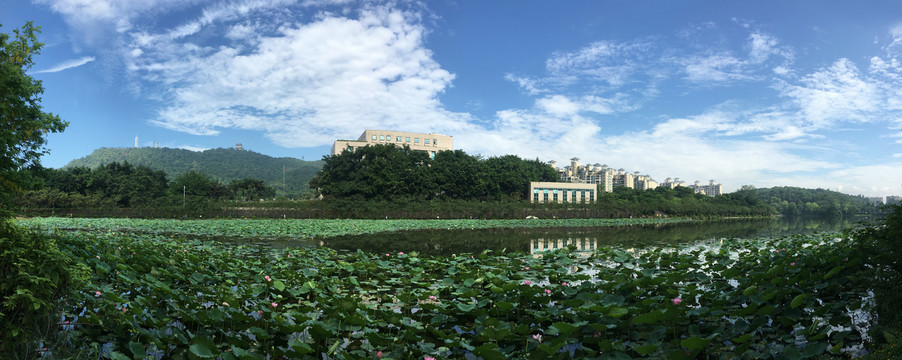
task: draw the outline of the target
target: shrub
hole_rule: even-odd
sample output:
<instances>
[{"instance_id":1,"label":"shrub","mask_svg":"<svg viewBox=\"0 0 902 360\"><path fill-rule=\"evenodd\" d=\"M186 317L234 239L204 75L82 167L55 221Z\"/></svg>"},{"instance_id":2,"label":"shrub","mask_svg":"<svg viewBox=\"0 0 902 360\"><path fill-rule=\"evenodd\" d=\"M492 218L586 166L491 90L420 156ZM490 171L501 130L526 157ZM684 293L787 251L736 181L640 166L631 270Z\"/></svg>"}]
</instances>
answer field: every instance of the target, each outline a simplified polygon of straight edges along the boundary
<instances>
[{"instance_id":1,"label":"shrub","mask_svg":"<svg viewBox=\"0 0 902 360\"><path fill-rule=\"evenodd\" d=\"M33 357L43 334L55 334L57 329L57 311L60 300L67 297L71 289L78 288L80 282L87 278L87 269L83 264L75 265L72 259L59 249L54 239L46 235L26 231L13 225L8 221L0 220L0 338L6 339L0 343L0 354L15 354L14 358L29 358Z\"/></svg>"}]
</instances>

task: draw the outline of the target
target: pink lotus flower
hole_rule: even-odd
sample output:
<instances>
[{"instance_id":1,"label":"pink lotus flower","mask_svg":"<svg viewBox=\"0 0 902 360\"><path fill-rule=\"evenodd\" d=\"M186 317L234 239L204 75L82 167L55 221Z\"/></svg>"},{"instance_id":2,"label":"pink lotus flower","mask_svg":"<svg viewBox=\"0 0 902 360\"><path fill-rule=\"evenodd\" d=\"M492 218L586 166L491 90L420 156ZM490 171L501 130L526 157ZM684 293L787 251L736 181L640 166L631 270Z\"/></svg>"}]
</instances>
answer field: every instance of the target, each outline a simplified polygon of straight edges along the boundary
<instances>
[{"instance_id":1,"label":"pink lotus flower","mask_svg":"<svg viewBox=\"0 0 902 360\"><path fill-rule=\"evenodd\" d=\"M269 277L271 276L266 275L268 276L264 276L265 280L269 281L270 282L273 280Z\"/></svg>"},{"instance_id":2,"label":"pink lotus flower","mask_svg":"<svg viewBox=\"0 0 902 360\"><path fill-rule=\"evenodd\" d=\"M550 289L546 289L543 291L547 294L551 294L552 291Z\"/></svg>"},{"instance_id":3,"label":"pink lotus flower","mask_svg":"<svg viewBox=\"0 0 902 360\"><path fill-rule=\"evenodd\" d=\"M96 291L95 294L95 296L101 296L101 291Z\"/></svg>"},{"instance_id":4,"label":"pink lotus flower","mask_svg":"<svg viewBox=\"0 0 902 360\"><path fill-rule=\"evenodd\" d=\"M532 335L532 337L533 339L540 343L542 342L542 335L540 334L536 334Z\"/></svg>"},{"instance_id":5,"label":"pink lotus flower","mask_svg":"<svg viewBox=\"0 0 902 360\"><path fill-rule=\"evenodd\" d=\"M526 285L531 285L531 281L527 280L526 279L523 283Z\"/></svg>"},{"instance_id":6,"label":"pink lotus flower","mask_svg":"<svg viewBox=\"0 0 902 360\"><path fill-rule=\"evenodd\" d=\"M424 356L424 360L435 360L435 358L433 357L428 356Z\"/></svg>"},{"instance_id":7,"label":"pink lotus flower","mask_svg":"<svg viewBox=\"0 0 902 360\"><path fill-rule=\"evenodd\" d=\"M568 283L566 282L562 282L562 286L568 286Z\"/></svg>"},{"instance_id":8,"label":"pink lotus flower","mask_svg":"<svg viewBox=\"0 0 902 360\"><path fill-rule=\"evenodd\" d=\"M672 299L672 303L675 305L679 305L682 301L679 297Z\"/></svg>"},{"instance_id":9,"label":"pink lotus flower","mask_svg":"<svg viewBox=\"0 0 902 360\"><path fill-rule=\"evenodd\" d=\"M387 257L391 255L388 253L386 253L385 256L387 256Z\"/></svg>"},{"instance_id":10,"label":"pink lotus flower","mask_svg":"<svg viewBox=\"0 0 902 360\"><path fill-rule=\"evenodd\" d=\"M795 266L795 262L791 262L790 266L791 264L791 266Z\"/></svg>"},{"instance_id":11,"label":"pink lotus flower","mask_svg":"<svg viewBox=\"0 0 902 360\"><path fill-rule=\"evenodd\" d=\"M378 351L376 355L378 359L379 358L382 358L382 351Z\"/></svg>"},{"instance_id":12,"label":"pink lotus flower","mask_svg":"<svg viewBox=\"0 0 902 360\"><path fill-rule=\"evenodd\" d=\"M122 313L123 311L124 313L127 312L127 307L123 307L122 309Z\"/></svg>"},{"instance_id":13,"label":"pink lotus flower","mask_svg":"<svg viewBox=\"0 0 902 360\"><path fill-rule=\"evenodd\" d=\"M524 270L530 270L530 268L529 267L525 267Z\"/></svg>"},{"instance_id":14,"label":"pink lotus flower","mask_svg":"<svg viewBox=\"0 0 902 360\"><path fill-rule=\"evenodd\" d=\"M264 314L263 313L263 311L262 310L258 310L257 314L260 315Z\"/></svg>"},{"instance_id":15,"label":"pink lotus flower","mask_svg":"<svg viewBox=\"0 0 902 360\"><path fill-rule=\"evenodd\" d=\"M401 255L404 255L404 252L400 252L397 254Z\"/></svg>"},{"instance_id":16,"label":"pink lotus flower","mask_svg":"<svg viewBox=\"0 0 902 360\"><path fill-rule=\"evenodd\" d=\"M430 295L429 298L431 300L437 300L437 297L433 295Z\"/></svg>"},{"instance_id":17,"label":"pink lotus flower","mask_svg":"<svg viewBox=\"0 0 902 360\"><path fill-rule=\"evenodd\" d=\"M100 256L98 255L95 257L98 259L100 259Z\"/></svg>"},{"instance_id":18,"label":"pink lotus flower","mask_svg":"<svg viewBox=\"0 0 902 360\"><path fill-rule=\"evenodd\" d=\"M271 306L275 308L279 305L275 302L274 302L270 304L272 305Z\"/></svg>"}]
</instances>

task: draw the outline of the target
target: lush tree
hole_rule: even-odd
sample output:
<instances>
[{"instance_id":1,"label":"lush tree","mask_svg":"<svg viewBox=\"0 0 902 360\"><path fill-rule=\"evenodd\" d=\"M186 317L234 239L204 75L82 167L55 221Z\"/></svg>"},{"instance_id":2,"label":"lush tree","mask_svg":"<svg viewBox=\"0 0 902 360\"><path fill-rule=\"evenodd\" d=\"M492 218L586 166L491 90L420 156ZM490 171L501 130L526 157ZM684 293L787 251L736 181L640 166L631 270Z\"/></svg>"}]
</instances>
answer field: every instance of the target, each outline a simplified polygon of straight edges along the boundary
<instances>
[{"instance_id":1,"label":"lush tree","mask_svg":"<svg viewBox=\"0 0 902 360\"><path fill-rule=\"evenodd\" d=\"M223 184L204 173L192 170L176 177L169 185L171 193L175 195L187 195L213 199L217 199L227 194L228 190Z\"/></svg>"},{"instance_id":2,"label":"lush tree","mask_svg":"<svg viewBox=\"0 0 902 360\"><path fill-rule=\"evenodd\" d=\"M275 197L275 190L265 185L265 183L261 180L249 178L244 178L246 179L234 180L228 184L228 190L231 198L239 200L248 201Z\"/></svg>"},{"instance_id":3,"label":"lush tree","mask_svg":"<svg viewBox=\"0 0 902 360\"><path fill-rule=\"evenodd\" d=\"M68 295L76 277L72 260L62 252L51 238L19 229L6 219L10 215L15 193L26 187L29 178L23 170L39 168L39 157L45 153L46 135L63 131L67 124L57 116L43 111L40 96L44 91L42 83L26 74L33 64L32 56L38 54L43 45L35 38L40 29L29 22L20 29L13 30L13 35L0 33L0 212L0 340L0 351L4 358L32 358L40 335L55 331L59 316L54 314L57 303Z\"/></svg>"},{"instance_id":4,"label":"lush tree","mask_svg":"<svg viewBox=\"0 0 902 360\"><path fill-rule=\"evenodd\" d=\"M412 150L407 146L399 147L389 144L378 144L364 147L334 155L324 157L324 164L322 170L310 180L310 186L317 189L325 197L343 198L350 197L358 197L366 199L374 199L389 200L412 196L423 197L438 191L429 169L431 161L426 153Z\"/></svg>"},{"instance_id":5,"label":"lush tree","mask_svg":"<svg viewBox=\"0 0 902 360\"><path fill-rule=\"evenodd\" d=\"M514 155L495 157L484 160L467 154L460 150L439 152L434 159L430 159L427 153L389 144L379 144L360 148L324 158L323 169L311 180L310 185L326 198L353 198L383 200L415 199L420 200L439 199L488 200L511 199L515 200L526 199L530 181L554 181L558 179L556 171L548 165L538 160L524 160Z\"/></svg>"},{"instance_id":6,"label":"lush tree","mask_svg":"<svg viewBox=\"0 0 902 360\"><path fill-rule=\"evenodd\" d=\"M471 156L460 150L454 150L452 151L441 151L437 153L432 163L432 170L435 174L435 180L439 188L440 196L453 199L472 199L482 197L486 192L486 185L481 173L482 171L478 157Z\"/></svg>"},{"instance_id":7,"label":"lush tree","mask_svg":"<svg viewBox=\"0 0 902 360\"><path fill-rule=\"evenodd\" d=\"M39 163L40 156L46 153L46 135L63 131L68 124L61 120L59 116L43 111L41 103L41 95L44 90L42 83L25 73L34 65L33 56L40 53L43 44L37 41L36 35L41 30L29 21L20 29L14 29L12 35L0 32L0 130L0 169L0 212L7 216L12 204L12 195L22 187L23 180L22 170L28 167Z\"/></svg>"}]
</instances>

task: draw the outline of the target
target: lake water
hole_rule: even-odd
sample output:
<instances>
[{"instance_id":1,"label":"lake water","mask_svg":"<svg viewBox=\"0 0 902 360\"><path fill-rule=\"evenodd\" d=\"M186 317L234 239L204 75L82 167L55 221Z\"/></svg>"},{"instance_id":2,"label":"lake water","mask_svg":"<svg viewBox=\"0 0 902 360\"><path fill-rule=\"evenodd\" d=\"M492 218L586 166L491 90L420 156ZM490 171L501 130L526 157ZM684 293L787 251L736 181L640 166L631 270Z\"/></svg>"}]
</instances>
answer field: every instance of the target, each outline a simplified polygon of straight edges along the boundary
<instances>
[{"instance_id":1,"label":"lake water","mask_svg":"<svg viewBox=\"0 0 902 360\"><path fill-rule=\"evenodd\" d=\"M274 247L297 246L324 246L343 251L361 250L375 253L418 252L423 254L444 255L464 253L478 253L485 250L531 252L551 250L565 247L572 244L580 251L591 251L598 247L609 246L639 247L644 246L673 246L714 240L736 238L769 238L807 233L841 231L855 226L858 221L794 218L706 221L649 226L633 226L586 228L500 229L470 230L426 230L337 237L299 244L297 241L270 243Z\"/></svg>"}]
</instances>

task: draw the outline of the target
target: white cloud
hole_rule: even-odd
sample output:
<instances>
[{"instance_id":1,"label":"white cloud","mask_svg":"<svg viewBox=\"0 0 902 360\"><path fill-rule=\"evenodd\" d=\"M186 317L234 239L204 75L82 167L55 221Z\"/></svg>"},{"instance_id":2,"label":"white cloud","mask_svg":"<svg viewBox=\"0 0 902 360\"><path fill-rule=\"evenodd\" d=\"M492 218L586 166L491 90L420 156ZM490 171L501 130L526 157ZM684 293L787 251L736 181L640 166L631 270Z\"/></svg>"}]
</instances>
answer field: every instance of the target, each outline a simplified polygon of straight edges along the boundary
<instances>
[{"instance_id":1,"label":"white cloud","mask_svg":"<svg viewBox=\"0 0 902 360\"><path fill-rule=\"evenodd\" d=\"M557 116L565 116L578 114L579 106L566 97L561 95L556 95L539 99L536 103L538 107L551 114Z\"/></svg>"},{"instance_id":2,"label":"white cloud","mask_svg":"<svg viewBox=\"0 0 902 360\"><path fill-rule=\"evenodd\" d=\"M831 66L802 77L799 85L793 85L782 83L778 87L782 95L790 98L799 108L804 118L816 128L827 128L838 122L854 121L859 122L867 122L872 120L872 114L878 111L883 100L883 93L877 83L862 76L855 65L847 59L839 59Z\"/></svg>"},{"instance_id":3,"label":"white cloud","mask_svg":"<svg viewBox=\"0 0 902 360\"><path fill-rule=\"evenodd\" d=\"M566 84L576 81L581 78L587 77L593 80L606 82L612 87L619 87L625 85L642 67L640 60L644 57L643 53L647 52L653 45L645 41L624 42L604 41L598 41L576 51L556 53L546 60L546 69L553 75L550 79L562 84Z\"/></svg>"},{"instance_id":4,"label":"white cloud","mask_svg":"<svg viewBox=\"0 0 902 360\"><path fill-rule=\"evenodd\" d=\"M755 78L745 73L744 69L745 63L739 59L725 53L705 55L681 59L680 61L684 67L687 80L698 83L720 83L741 80L752 80Z\"/></svg>"},{"instance_id":5,"label":"white cloud","mask_svg":"<svg viewBox=\"0 0 902 360\"><path fill-rule=\"evenodd\" d=\"M258 37L250 50L245 43L234 47L203 48L171 36L169 42L142 41L142 36L136 36L135 46L146 46L143 57L135 59L134 68L147 79L158 83L179 85L166 95L168 104L153 123L174 130L207 135L215 134L222 128L262 130L277 144L289 147L328 145L336 138L347 138L366 128L403 128L412 131L438 131L453 132L469 127L466 114L456 114L444 110L437 98L455 76L439 66L423 43L424 29L411 14L396 10L378 8L362 11L357 19L326 14L312 23L285 25L275 34Z\"/></svg>"},{"instance_id":6,"label":"white cloud","mask_svg":"<svg viewBox=\"0 0 902 360\"><path fill-rule=\"evenodd\" d=\"M87 56L79 59L75 59L66 61L56 65L48 69L37 71L36 70L35 74L44 73L54 73L73 68L81 66L91 62L95 60L95 57Z\"/></svg>"}]
</instances>

